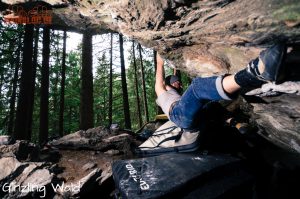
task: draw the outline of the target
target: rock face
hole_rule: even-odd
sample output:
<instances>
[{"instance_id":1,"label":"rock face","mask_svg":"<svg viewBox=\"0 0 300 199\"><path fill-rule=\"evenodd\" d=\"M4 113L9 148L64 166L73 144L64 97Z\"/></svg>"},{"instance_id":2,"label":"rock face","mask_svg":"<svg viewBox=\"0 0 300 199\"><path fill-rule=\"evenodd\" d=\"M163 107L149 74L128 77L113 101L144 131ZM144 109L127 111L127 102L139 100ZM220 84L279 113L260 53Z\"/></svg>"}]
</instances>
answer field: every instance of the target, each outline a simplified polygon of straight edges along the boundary
<instances>
[{"instance_id":1,"label":"rock face","mask_svg":"<svg viewBox=\"0 0 300 199\"><path fill-rule=\"evenodd\" d=\"M0 183L1 189L0 196L3 198L22 198L31 196L32 197L42 196L46 194L46 186L50 185L53 181L53 174L50 170L48 165L44 163L28 162L20 162L13 156L9 156L7 157L1 157L0 161L1 169Z\"/></svg>"},{"instance_id":2,"label":"rock face","mask_svg":"<svg viewBox=\"0 0 300 199\"><path fill-rule=\"evenodd\" d=\"M101 127L89 129L86 131L79 131L72 134L67 135L58 140L55 140L49 143L53 146L62 149L80 149L95 150L107 153L108 154L118 154L118 152L126 153L130 152L130 144L134 141L130 135L126 133L118 134L114 133L119 131L118 130L114 131Z\"/></svg>"},{"instance_id":3,"label":"rock face","mask_svg":"<svg viewBox=\"0 0 300 199\"><path fill-rule=\"evenodd\" d=\"M115 198L119 195L112 177L112 162L123 159L136 159L132 151L139 143L140 136L134 135L127 131L116 129L110 130L103 127L98 127L84 131L79 131L48 143L45 147L39 150L34 144L23 141L17 141L0 145L2 149L0 155L0 198L7 199L47 198L55 199L96 198ZM206 198L212 198L211 194L226 194L229 189L247 196L254 195L258 198L282 198L289 194L295 195L298 191L298 184L300 163L299 158L278 148L269 147L266 141L258 143L256 139L246 143L234 129L213 126L217 128L212 131L209 127L209 134L214 134L210 147L196 153L204 157L214 155L227 149L226 155L221 155L222 158L228 157L230 162L233 157L227 154L238 154L235 158L239 163L225 166L212 172L205 166L201 169L204 173L203 179L208 180L208 183L194 183L201 191L201 196L209 194ZM15 154L23 148L33 148L38 152L34 159L30 159L31 150L24 151L22 157ZM247 168L255 169L255 172L247 173L236 172L244 168L245 164L240 164L241 158L247 159ZM199 193L187 189L185 193L197 198ZM192 155L187 153L172 154L174 160L179 156L183 157ZM245 183L247 176L252 178L253 174L257 182ZM172 162L167 157L166 161L172 169ZM150 159L145 158L138 161L147 163ZM179 177L185 174L191 172L186 169ZM152 166L154 170L158 163L154 161ZM151 125L144 128L156 130ZM204 139L202 143L209 143L209 139ZM176 194L181 190L171 190ZM98 147L105 143L106 148ZM166 174L162 179L169 178ZM184 161L181 166L185 169ZM198 171L196 167L191 170ZM202 158L197 157L202 163ZM168 179L171 183L173 179ZM178 195L173 195L178 199ZM168 156L159 156L164 158ZM242 183L244 188L241 188Z\"/></svg>"},{"instance_id":4,"label":"rock face","mask_svg":"<svg viewBox=\"0 0 300 199\"><path fill-rule=\"evenodd\" d=\"M111 130L102 127L98 127L85 131L81 131L65 136L60 139L47 144L44 148L40 150L34 144L24 141L17 140L15 143L11 142L10 143L0 144L0 198L42 198L42 197L59 199L60 198L93 198L95 193L104 198L109 198L109 194L114 190L114 186L112 178L111 164L115 160L132 157L131 149L137 141L130 135L123 131L117 129ZM9 136L0 136L0 140L10 140ZM35 154L33 159L32 150L25 150L23 149L34 148ZM19 154L22 150L22 155Z\"/></svg>"},{"instance_id":5,"label":"rock face","mask_svg":"<svg viewBox=\"0 0 300 199\"><path fill-rule=\"evenodd\" d=\"M246 66L250 59L255 58L261 50L278 41L284 41L291 45L296 46L296 51L300 52L300 0L287 0L283 1L277 0L198 0L139 0L91 0L87 1L77 0L43 0L39 1L23 0L1 0L0 9L5 18L13 13L18 16L17 9L13 5L28 11L39 4L43 5L52 10L52 27L58 29L67 29L80 32L88 31L97 34L113 31L118 32L135 40L148 47L155 49L175 67L187 72L191 76L208 76L217 74L232 73ZM284 98L273 107L274 102L267 105L253 104L254 120L266 131L268 139L295 151L299 152L299 130L298 126L299 120L299 111L294 113L286 113L284 108L289 101L289 97L295 103L290 106L299 107L299 103L293 95L279 96L273 100ZM79 132L75 135L80 137L81 147L87 146L86 139ZM281 118L279 122L281 127L274 125L275 119L273 113L276 113L277 118ZM96 148L105 148L105 143L91 145ZM65 146L69 148L72 144L70 140ZM295 67L290 74L295 72L300 67ZM299 81L299 74L295 80ZM274 128L276 133L271 132ZM299 66L299 58L297 65Z\"/></svg>"},{"instance_id":6,"label":"rock face","mask_svg":"<svg viewBox=\"0 0 300 199\"><path fill-rule=\"evenodd\" d=\"M111 31L116 31L136 40L146 46L156 50L182 70L186 71L191 75L206 76L214 74L223 74L227 72L233 72L247 64L250 59L255 57L262 48L279 40L286 40L291 43L300 42L300 29L298 25L300 21L300 1L292 0L283 1L275 0L224 0L206 1L152 0L144 0L140 1L128 0L119 1L115 0L96 0L84 1L74 0L70 1L60 0L41 0L53 10L53 27L64 27L83 32L87 30L96 34ZM12 1L8 0L3 0L2 9L13 8L8 5L20 3L26 3L28 9L32 8L38 3L27 0Z\"/></svg>"},{"instance_id":7,"label":"rock face","mask_svg":"<svg viewBox=\"0 0 300 199\"><path fill-rule=\"evenodd\" d=\"M8 153L17 157L18 159L23 160L30 160L32 161L37 160L38 152L38 150L36 146L31 143L30 143L27 141L21 140L17 140L19 141L13 142L14 141L4 144L0 144L0 155L3 154L8 154ZM9 136L0 136L0 138L7 137Z\"/></svg>"},{"instance_id":8,"label":"rock face","mask_svg":"<svg viewBox=\"0 0 300 199\"><path fill-rule=\"evenodd\" d=\"M252 103L253 107L253 118L258 125L260 129L259 133L265 138L281 147L282 147L291 151L300 153L300 134L299 136L300 128L300 110L299 105L300 99L300 95L296 95L288 94L290 95L285 95L273 97L263 97L264 103Z\"/></svg>"}]
</instances>

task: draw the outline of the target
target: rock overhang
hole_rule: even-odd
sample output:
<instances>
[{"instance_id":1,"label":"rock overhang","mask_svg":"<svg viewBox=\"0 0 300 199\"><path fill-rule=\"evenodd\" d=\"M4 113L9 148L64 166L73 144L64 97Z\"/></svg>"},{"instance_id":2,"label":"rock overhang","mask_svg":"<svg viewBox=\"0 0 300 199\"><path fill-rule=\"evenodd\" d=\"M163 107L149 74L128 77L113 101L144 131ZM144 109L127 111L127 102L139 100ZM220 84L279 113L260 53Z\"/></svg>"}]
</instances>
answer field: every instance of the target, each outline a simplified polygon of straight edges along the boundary
<instances>
[{"instance_id":1,"label":"rock overhang","mask_svg":"<svg viewBox=\"0 0 300 199\"><path fill-rule=\"evenodd\" d=\"M100 34L110 32L118 32L141 43L145 46L157 50L162 56L171 61L175 67L180 68L193 76L209 76L215 74L222 74L230 72L235 72L246 65L250 59L255 58L262 49L278 41L284 41L290 43L300 43L300 30L299 26L300 20L300 2L293 0L284 1L272 0L261 1L257 0L218 0L214 1L154 0L145 0L141 1L125 0L121 1L115 0L108 1L100 0L90 0L86 1L76 0L44 0L40 1L18 0L2 0L2 10L8 9L12 5L29 6L33 7L38 4L43 4L52 10L52 27L58 29L65 29L82 33L86 31L95 34Z\"/></svg>"},{"instance_id":2,"label":"rock overhang","mask_svg":"<svg viewBox=\"0 0 300 199\"><path fill-rule=\"evenodd\" d=\"M42 3L52 10L53 21L51 25L53 29L63 29L83 33L87 31L93 34L100 34L110 32L117 32L137 41L145 46L156 50L174 66L186 72L191 76L208 76L229 73L233 73L246 66L249 61L257 56L261 50L277 42L285 42L292 45L300 45L300 2L296 0L288 0L284 1L276 0L217 0L213 1L157 0L125 0L121 1L115 0L108 1L102 0L90 0L86 1L76 0L44 0L40 1L20 0L2 0L0 7L3 14L12 5L18 5L32 8L38 4ZM279 110L281 106L286 106L287 100L273 106L279 113L275 119L273 109L253 113L252 119L265 131L264 136L270 139L276 144L293 151L299 152L300 141L298 120L299 110L295 108L285 115L280 113L284 110ZM275 120L282 124L281 128L272 129ZM290 101L288 107L299 106L296 100ZM263 105L252 103L257 110ZM286 117L292 117L292 121L286 122ZM294 98L288 95L288 99L298 99L298 95ZM294 123L292 128L289 126Z\"/></svg>"}]
</instances>

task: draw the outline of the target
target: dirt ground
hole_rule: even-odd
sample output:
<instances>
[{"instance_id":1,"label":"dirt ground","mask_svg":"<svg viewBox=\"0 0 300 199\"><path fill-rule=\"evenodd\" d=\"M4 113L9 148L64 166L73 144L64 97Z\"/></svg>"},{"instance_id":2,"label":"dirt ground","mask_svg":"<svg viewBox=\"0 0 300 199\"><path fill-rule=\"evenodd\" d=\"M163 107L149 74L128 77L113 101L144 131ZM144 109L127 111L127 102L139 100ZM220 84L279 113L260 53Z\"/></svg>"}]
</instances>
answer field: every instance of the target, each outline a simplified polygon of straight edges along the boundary
<instances>
[{"instance_id":1,"label":"dirt ground","mask_svg":"<svg viewBox=\"0 0 300 199\"><path fill-rule=\"evenodd\" d=\"M60 150L60 154L62 155L58 163L58 167L63 169L63 173L59 174L58 177L64 179L66 183L75 183L79 181L79 180L87 175L93 170L97 168L99 168L103 171L107 170L111 170L111 164L112 164L114 160L120 159L120 155L113 156L103 153L95 151L82 151L64 150Z\"/></svg>"}]
</instances>

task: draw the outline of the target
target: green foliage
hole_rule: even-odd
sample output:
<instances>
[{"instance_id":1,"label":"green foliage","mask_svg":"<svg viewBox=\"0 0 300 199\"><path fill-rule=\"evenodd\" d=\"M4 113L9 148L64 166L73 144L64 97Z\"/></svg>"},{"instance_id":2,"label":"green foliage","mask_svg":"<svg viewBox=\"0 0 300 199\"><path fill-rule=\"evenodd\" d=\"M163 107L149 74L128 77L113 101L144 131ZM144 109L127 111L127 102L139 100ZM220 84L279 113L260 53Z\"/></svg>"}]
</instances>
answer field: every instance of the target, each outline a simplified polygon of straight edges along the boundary
<instances>
[{"instance_id":1,"label":"green foliage","mask_svg":"<svg viewBox=\"0 0 300 199\"><path fill-rule=\"evenodd\" d=\"M156 113L156 102L155 104L156 96L154 87L155 79L155 74L154 63L148 60L145 60L143 63L145 71L146 89L147 96L148 100L148 107L150 120L154 120Z\"/></svg>"},{"instance_id":2,"label":"green foliage","mask_svg":"<svg viewBox=\"0 0 300 199\"><path fill-rule=\"evenodd\" d=\"M144 49L143 56L143 62L145 77L146 91L148 104L149 118L151 120L153 120L156 114L156 106L155 101L156 97L154 88L155 78L155 72L153 60L153 55L151 51ZM136 131L139 127L137 107L136 96L135 90L134 71L132 51L130 51L130 55L129 60L130 60L130 64L127 70L127 75L128 93L129 97L130 111L132 123L132 129ZM143 97L141 85L142 85L141 70L141 64L140 60L136 55L137 72L139 92L138 95L140 99L141 105L141 111L143 123L146 123L145 112L143 104Z\"/></svg>"},{"instance_id":3,"label":"green foliage","mask_svg":"<svg viewBox=\"0 0 300 199\"><path fill-rule=\"evenodd\" d=\"M276 19L281 20L291 21L295 21L299 23L300 17L300 3L298 2L293 4L287 5L285 5L281 7L273 13L273 15Z\"/></svg>"},{"instance_id":4,"label":"green foliage","mask_svg":"<svg viewBox=\"0 0 300 199\"><path fill-rule=\"evenodd\" d=\"M72 52L67 53L66 60L66 69L65 90L65 94L64 127L64 135L79 130L79 118L80 96L80 81L81 59L81 50L71 51ZM61 83L62 51L63 39L62 32L56 31L52 31L51 34L50 57L49 80L49 137L58 136L59 115L60 101ZM32 141L38 141L39 125L40 103L40 98L41 62L41 58L37 60L39 60L37 72L35 94L34 105L32 135ZM41 56L42 46L41 44L39 47L39 56ZM40 39L42 42L42 37Z\"/></svg>"},{"instance_id":5,"label":"green foliage","mask_svg":"<svg viewBox=\"0 0 300 199\"><path fill-rule=\"evenodd\" d=\"M13 74L17 62L23 59L16 60L17 56L16 52L22 43L19 34L24 32L24 26L6 26L1 22L0 31L0 135L6 134L7 128L9 108L9 103L12 93ZM108 113L109 107L109 70L110 61L109 53L110 39L109 35L102 35L102 41L97 41L100 46L94 46L95 51L94 54L94 122L95 126L107 126L109 123ZM80 108L80 93L81 81L80 77L81 67L81 45L75 50L68 52L66 58L65 100L64 119L64 134L72 133L79 130ZM51 34L50 66L49 77L50 82L49 87L49 130L50 136L57 136L58 132L61 83L62 52L63 40L62 32L58 31L52 31ZM113 119L113 123L117 123L124 128L124 119L123 96L120 72L120 57L118 38L115 34L113 48ZM156 97L154 89L155 77L155 72L153 60L153 51L145 48L142 53L149 115L150 120L153 120L156 114L156 105L155 101ZM32 130L32 140L37 141L39 131L41 66L42 58L42 34L40 33L38 53L34 103ZM126 68L126 75L131 121L133 130L138 129L138 121L136 97L134 81L134 74L132 56L132 50L129 51L130 56L126 60L130 63ZM138 72L139 95L141 103L141 111L144 124L146 121L145 112L143 102L141 71L141 66L139 56L136 56L136 60ZM186 87L190 79L184 74L182 74L182 81ZM125 48L131 46L131 42L125 39L124 44ZM167 69L169 74L173 71L171 69Z\"/></svg>"},{"instance_id":6,"label":"green foliage","mask_svg":"<svg viewBox=\"0 0 300 199\"><path fill-rule=\"evenodd\" d=\"M12 82L14 81L13 76L14 78L14 73L16 66L20 60L18 58L18 54L21 46L15 41L22 42L20 35L22 35L24 31L24 27L21 25L11 25L5 24L0 18L0 128L1 134L7 134L8 123L9 121L9 109L12 92Z\"/></svg>"},{"instance_id":7,"label":"green foliage","mask_svg":"<svg viewBox=\"0 0 300 199\"><path fill-rule=\"evenodd\" d=\"M65 96L65 101L64 122L64 130L65 134L73 132L79 130L80 100L80 82L81 60L81 53L73 51L72 51L68 54L66 64L66 75Z\"/></svg>"},{"instance_id":8,"label":"green foliage","mask_svg":"<svg viewBox=\"0 0 300 199\"><path fill-rule=\"evenodd\" d=\"M109 61L108 61L105 53L104 52L100 58L98 58L98 62L96 68L96 74L94 78L94 109L95 117L94 117L96 126L97 125L104 125L104 126L108 125L109 120L108 115L108 105L109 87L108 89L109 83Z\"/></svg>"}]
</instances>

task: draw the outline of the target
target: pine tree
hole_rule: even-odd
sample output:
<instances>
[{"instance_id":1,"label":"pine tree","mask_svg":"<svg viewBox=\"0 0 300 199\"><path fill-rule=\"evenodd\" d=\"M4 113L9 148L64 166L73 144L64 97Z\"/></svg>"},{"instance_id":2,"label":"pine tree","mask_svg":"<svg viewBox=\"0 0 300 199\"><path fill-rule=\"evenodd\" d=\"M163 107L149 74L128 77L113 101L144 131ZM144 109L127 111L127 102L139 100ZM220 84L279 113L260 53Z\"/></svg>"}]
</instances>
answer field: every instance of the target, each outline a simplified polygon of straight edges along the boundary
<instances>
[{"instance_id":1,"label":"pine tree","mask_svg":"<svg viewBox=\"0 0 300 199\"><path fill-rule=\"evenodd\" d=\"M40 118L39 137L39 142L41 145L47 142L49 132L49 123L48 119L49 109L49 66L50 46L50 31L49 27L45 27L43 30L43 49L42 56L43 54L42 65L42 72L41 87L41 91L40 112Z\"/></svg>"},{"instance_id":2,"label":"pine tree","mask_svg":"<svg viewBox=\"0 0 300 199\"><path fill-rule=\"evenodd\" d=\"M34 122L33 117L34 106L35 96L35 83L37 70L38 64L38 53L39 35L39 28L37 27L35 31L34 42L33 59L33 73L32 84L32 88L29 94L33 100L31 102L29 108L29 125L28 123L29 128L29 132L34 133L32 132L33 120Z\"/></svg>"},{"instance_id":3,"label":"pine tree","mask_svg":"<svg viewBox=\"0 0 300 199\"><path fill-rule=\"evenodd\" d=\"M59 135L62 137L64 134L64 127L63 129L64 121L64 114L65 104L64 100L65 96L65 90L66 68L66 45L67 33L68 32L64 31L63 40L63 52L62 57L61 74L61 83L60 88L61 86L60 97L60 101L59 118Z\"/></svg>"},{"instance_id":4,"label":"pine tree","mask_svg":"<svg viewBox=\"0 0 300 199\"><path fill-rule=\"evenodd\" d=\"M80 119L79 114L80 116L80 79L81 63L82 65L81 56L81 51L72 51L68 53L68 54L66 62L66 72L65 93L65 107L64 128L66 133L68 133L76 131L79 129Z\"/></svg>"},{"instance_id":5,"label":"pine tree","mask_svg":"<svg viewBox=\"0 0 300 199\"><path fill-rule=\"evenodd\" d=\"M104 52L100 58L98 58L98 62L96 70L96 73L94 81L94 97L95 101L94 106L95 111L96 123L98 125L104 125L104 126L108 125L109 121L108 116L108 109L109 81L109 71L110 65L108 60L107 60L105 52Z\"/></svg>"},{"instance_id":6,"label":"pine tree","mask_svg":"<svg viewBox=\"0 0 300 199\"><path fill-rule=\"evenodd\" d=\"M145 75L143 63L142 50L142 48L140 44L138 44L139 53L140 59L141 75L142 79L142 88L144 105L144 109L146 121L147 123L149 120L148 104L147 101L146 87L145 80Z\"/></svg>"},{"instance_id":7,"label":"pine tree","mask_svg":"<svg viewBox=\"0 0 300 199\"><path fill-rule=\"evenodd\" d=\"M12 91L10 99L9 113L9 117L8 130L7 130L9 135L12 135L13 131L14 122L15 118L15 106L17 94L18 78L19 71L21 64L20 62L21 58L22 40L21 38L23 37L23 31L21 31L16 35L18 35L17 46L14 64L13 63L14 69L14 73L12 81Z\"/></svg>"},{"instance_id":8,"label":"pine tree","mask_svg":"<svg viewBox=\"0 0 300 199\"><path fill-rule=\"evenodd\" d=\"M83 35L82 50L82 59L81 84L81 88L80 119L80 129L83 130L88 130L86 129L91 128L94 126L93 115L93 83L92 62L92 36L89 32L85 32Z\"/></svg>"},{"instance_id":9,"label":"pine tree","mask_svg":"<svg viewBox=\"0 0 300 199\"><path fill-rule=\"evenodd\" d=\"M126 78L125 64L124 57L123 41L123 37L120 33L119 35L120 51L121 73L122 88L123 100L124 115L125 123L125 128L127 129L131 129L131 123L129 106L128 93Z\"/></svg>"},{"instance_id":10,"label":"pine tree","mask_svg":"<svg viewBox=\"0 0 300 199\"><path fill-rule=\"evenodd\" d=\"M33 100L31 95L27 94L30 93L33 86L32 84L33 80L32 81L33 75L32 61L33 53L33 25L29 24L25 26L24 44L23 51L23 53L22 70L20 88L20 92L18 101L17 112L16 117L15 128L13 136L16 139L20 139L29 140L31 136L31 132L29 130L29 122L31 118L29 118L29 109L31 101Z\"/></svg>"},{"instance_id":11,"label":"pine tree","mask_svg":"<svg viewBox=\"0 0 300 199\"><path fill-rule=\"evenodd\" d=\"M111 33L110 36L111 36L110 39L110 60L109 77L109 108L108 106L109 110L108 113L109 121L109 125L113 124L112 123L112 118L113 102L113 33Z\"/></svg>"},{"instance_id":12,"label":"pine tree","mask_svg":"<svg viewBox=\"0 0 300 199\"><path fill-rule=\"evenodd\" d=\"M140 106L139 90L138 87L138 80L137 67L135 53L135 48L134 41L132 42L133 56L133 60L134 72L135 88L136 100L137 112L138 116L137 114L139 125L140 128L142 125L142 120Z\"/></svg>"}]
</instances>

